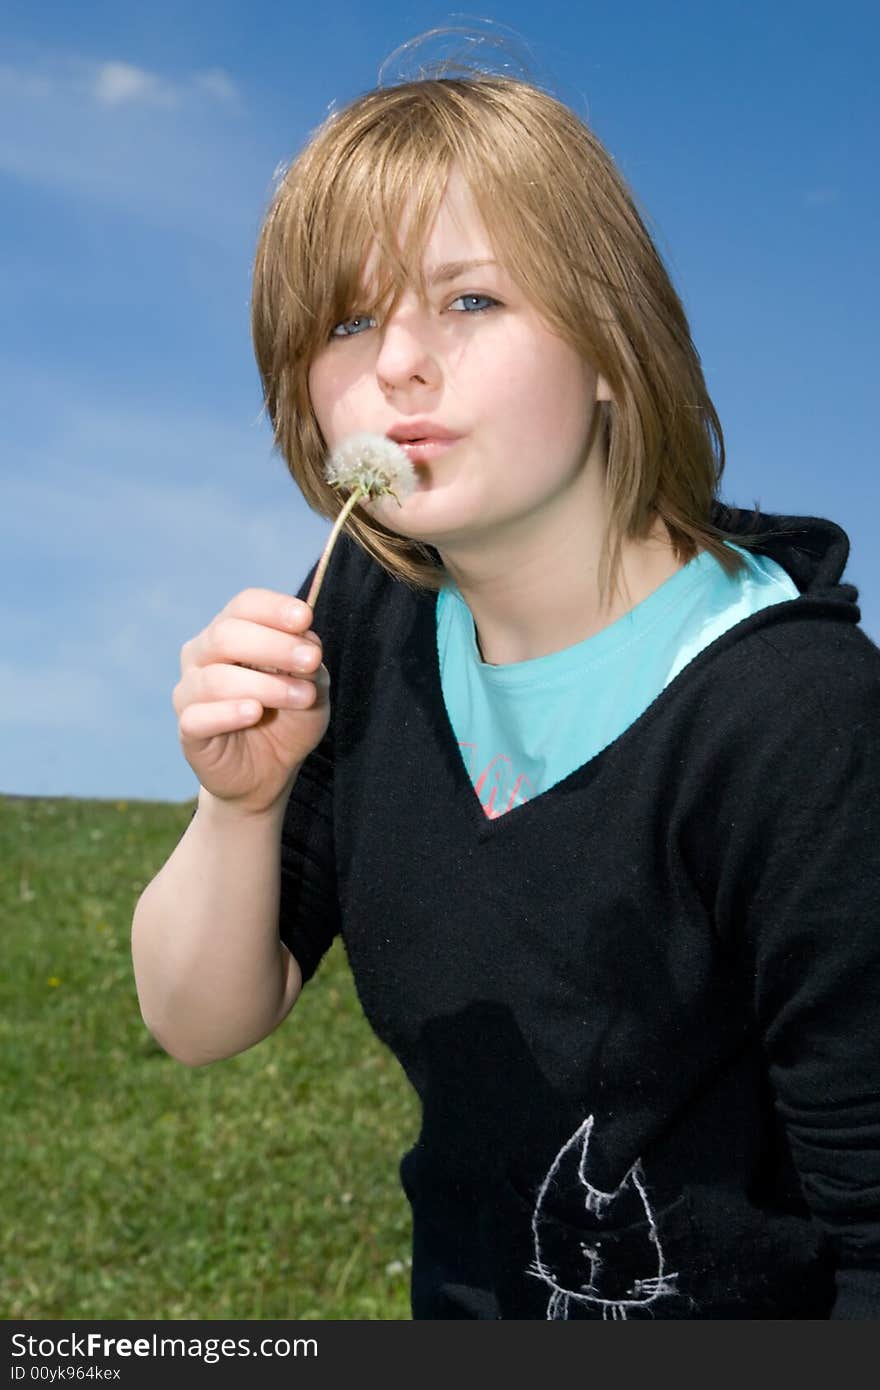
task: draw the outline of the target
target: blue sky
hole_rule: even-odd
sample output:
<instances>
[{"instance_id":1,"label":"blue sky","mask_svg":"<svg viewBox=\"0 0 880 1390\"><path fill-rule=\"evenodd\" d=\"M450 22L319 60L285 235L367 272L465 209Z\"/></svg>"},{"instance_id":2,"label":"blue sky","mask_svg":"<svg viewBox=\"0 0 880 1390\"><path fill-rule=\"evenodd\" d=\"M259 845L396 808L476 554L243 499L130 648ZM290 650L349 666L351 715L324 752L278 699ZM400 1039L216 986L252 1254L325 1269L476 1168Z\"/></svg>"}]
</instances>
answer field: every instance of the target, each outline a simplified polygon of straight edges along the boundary
<instances>
[{"instance_id":1,"label":"blue sky","mask_svg":"<svg viewBox=\"0 0 880 1390\"><path fill-rule=\"evenodd\" d=\"M846 577L859 586L865 631L880 642L880 561L874 533L878 494L873 412L878 312L875 58L880 23L874 3L731 3L501 4L466 13L428 4L173 3L7 2L0 13L0 659L0 792L179 801L195 795L198 782L180 752L171 694L179 675L179 649L238 591L252 584L294 593L322 547L329 524L308 510L271 445L249 339L248 306L253 248L275 175L328 112L376 83L381 65L403 42L433 27L494 21L527 56L533 74L593 125L633 189L687 308L729 449L722 497L735 505L830 517L846 529L853 545Z\"/></svg>"}]
</instances>

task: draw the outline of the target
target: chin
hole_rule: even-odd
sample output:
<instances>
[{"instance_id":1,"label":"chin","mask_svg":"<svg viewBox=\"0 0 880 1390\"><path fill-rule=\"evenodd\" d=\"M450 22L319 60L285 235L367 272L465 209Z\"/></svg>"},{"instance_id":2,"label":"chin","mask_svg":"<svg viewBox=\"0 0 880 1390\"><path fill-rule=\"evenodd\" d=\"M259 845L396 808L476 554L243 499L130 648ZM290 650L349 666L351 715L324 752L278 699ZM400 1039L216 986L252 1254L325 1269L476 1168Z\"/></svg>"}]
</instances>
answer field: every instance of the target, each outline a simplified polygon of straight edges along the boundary
<instances>
[{"instance_id":1,"label":"chin","mask_svg":"<svg viewBox=\"0 0 880 1390\"><path fill-rule=\"evenodd\" d=\"M473 537L476 530L470 517L443 515L445 509L441 506L439 496L432 505L429 490L421 493L417 491L399 505L391 498L377 499L367 504L367 509L373 518L395 533L408 539L438 548L444 545Z\"/></svg>"}]
</instances>

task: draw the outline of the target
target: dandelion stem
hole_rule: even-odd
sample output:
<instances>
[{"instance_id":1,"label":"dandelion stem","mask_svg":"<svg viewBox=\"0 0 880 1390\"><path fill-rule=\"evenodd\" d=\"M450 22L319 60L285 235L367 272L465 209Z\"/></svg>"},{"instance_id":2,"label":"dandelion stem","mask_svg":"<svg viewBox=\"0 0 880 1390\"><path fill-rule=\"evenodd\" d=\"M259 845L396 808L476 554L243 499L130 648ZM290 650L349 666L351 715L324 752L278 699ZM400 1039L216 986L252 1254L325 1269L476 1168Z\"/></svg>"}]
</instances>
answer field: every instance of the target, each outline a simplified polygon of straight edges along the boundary
<instances>
[{"instance_id":1,"label":"dandelion stem","mask_svg":"<svg viewBox=\"0 0 880 1390\"><path fill-rule=\"evenodd\" d=\"M367 494L362 488L356 487L351 493L343 508L337 517L324 548L306 601L313 610L318 596L334 545L349 515L358 501Z\"/></svg>"}]
</instances>

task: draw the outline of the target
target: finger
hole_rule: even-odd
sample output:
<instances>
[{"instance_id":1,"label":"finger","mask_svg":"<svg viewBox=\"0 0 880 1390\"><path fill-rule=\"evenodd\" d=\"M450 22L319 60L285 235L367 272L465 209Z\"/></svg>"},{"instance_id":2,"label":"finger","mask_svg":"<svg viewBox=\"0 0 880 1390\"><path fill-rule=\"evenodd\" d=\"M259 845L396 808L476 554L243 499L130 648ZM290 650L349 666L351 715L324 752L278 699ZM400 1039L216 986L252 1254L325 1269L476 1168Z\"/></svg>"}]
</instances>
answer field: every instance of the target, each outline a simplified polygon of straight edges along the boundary
<instances>
[{"instance_id":1,"label":"finger","mask_svg":"<svg viewBox=\"0 0 880 1390\"><path fill-rule=\"evenodd\" d=\"M193 742L206 741L219 735L236 732L256 724L263 716L263 708L259 701L251 699L243 701L220 701L188 705L179 718L179 734L182 741Z\"/></svg>"},{"instance_id":2,"label":"finger","mask_svg":"<svg viewBox=\"0 0 880 1390\"><path fill-rule=\"evenodd\" d=\"M308 709L329 689L329 675L321 664L311 672L298 675L272 672L243 663L239 664L212 664L204 668L192 668L176 685L172 694L172 703L179 722L187 708L205 704L228 704L255 699L263 708L292 709Z\"/></svg>"},{"instance_id":3,"label":"finger","mask_svg":"<svg viewBox=\"0 0 880 1390\"><path fill-rule=\"evenodd\" d=\"M253 669L279 671L296 674L312 672L321 661L321 645L318 639L304 640L302 634L287 633L243 619L228 616L219 618L202 634L188 657L192 664L203 669L216 664L245 666Z\"/></svg>"},{"instance_id":4,"label":"finger","mask_svg":"<svg viewBox=\"0 0 880 1390\"><path fill-rule=\"evenodd\" d=\"M262 706L283 709L289 707L305 707L315 702L315 677L307 675L298 678L287 674L275 675L251 666L213 664L199 671L192 685L194 693L189 703L204 703L237 700L257 699Z\"/></svg>"},{"instance_id":5,"label":"finger","mask_svg":"<svg viewBox=\"0 0 880 1390\"><path fill-rule=\"evenodd\" d=\"M210 659L218 659L210 654L216 651L217 631L231 619L237 619L262 629L302 636L309 634L308 640L316 641L315 634L308 632L314 615L310 606L296 597L270 590L253 588L238 593L199 634L181 648L181 672L185 671L190 665L205 665Z\"/></svg>"},{"instance_id":6,"label":"finger","mask_svg":"<svg viewBox=\"0 0 880 1390\"><path fill-rule=\"evenodd\" d=\"M249 588L236 595L217 616L241 618L265 626L298 633L306 631L313 621L313 610L305 601L291 595L267 589Z\"/></svg>"}]
</instances>

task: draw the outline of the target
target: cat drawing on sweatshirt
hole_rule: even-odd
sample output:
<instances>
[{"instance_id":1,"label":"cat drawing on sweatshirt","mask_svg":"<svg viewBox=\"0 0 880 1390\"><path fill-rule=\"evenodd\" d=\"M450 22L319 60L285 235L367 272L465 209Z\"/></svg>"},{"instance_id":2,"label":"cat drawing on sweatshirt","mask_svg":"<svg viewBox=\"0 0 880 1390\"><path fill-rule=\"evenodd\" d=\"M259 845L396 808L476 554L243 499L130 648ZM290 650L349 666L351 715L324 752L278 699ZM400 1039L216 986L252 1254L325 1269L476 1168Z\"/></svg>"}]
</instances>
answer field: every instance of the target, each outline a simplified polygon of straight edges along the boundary
<instances>
[{"instance_id":1,"label":"cat drawing on sweatshirt","mask_svg":"<svg viewBox=\"0 0 880 1390\"><path fill-rule=\"evenodd\" d=\"M568 1319L574 1304L601 1310L603 1319L627 1319L635 1310L651 1317L651 1305L660 1297L677 1293L677 1275L667 1273L653 1215L645 1189L640 1160L634 1164L621 1184L612 1192L602 1192L591 1185L587 1177L588 1150L595 1117L588 1116L555 1157L539 1189L532 1218L535 1260L528 1273L544 1281L551 1289L546 1315L548 1319ZM553 1213L561 1199L577 1205L576 1222L558 1220Z\"/></svg>"}]
</instances>

